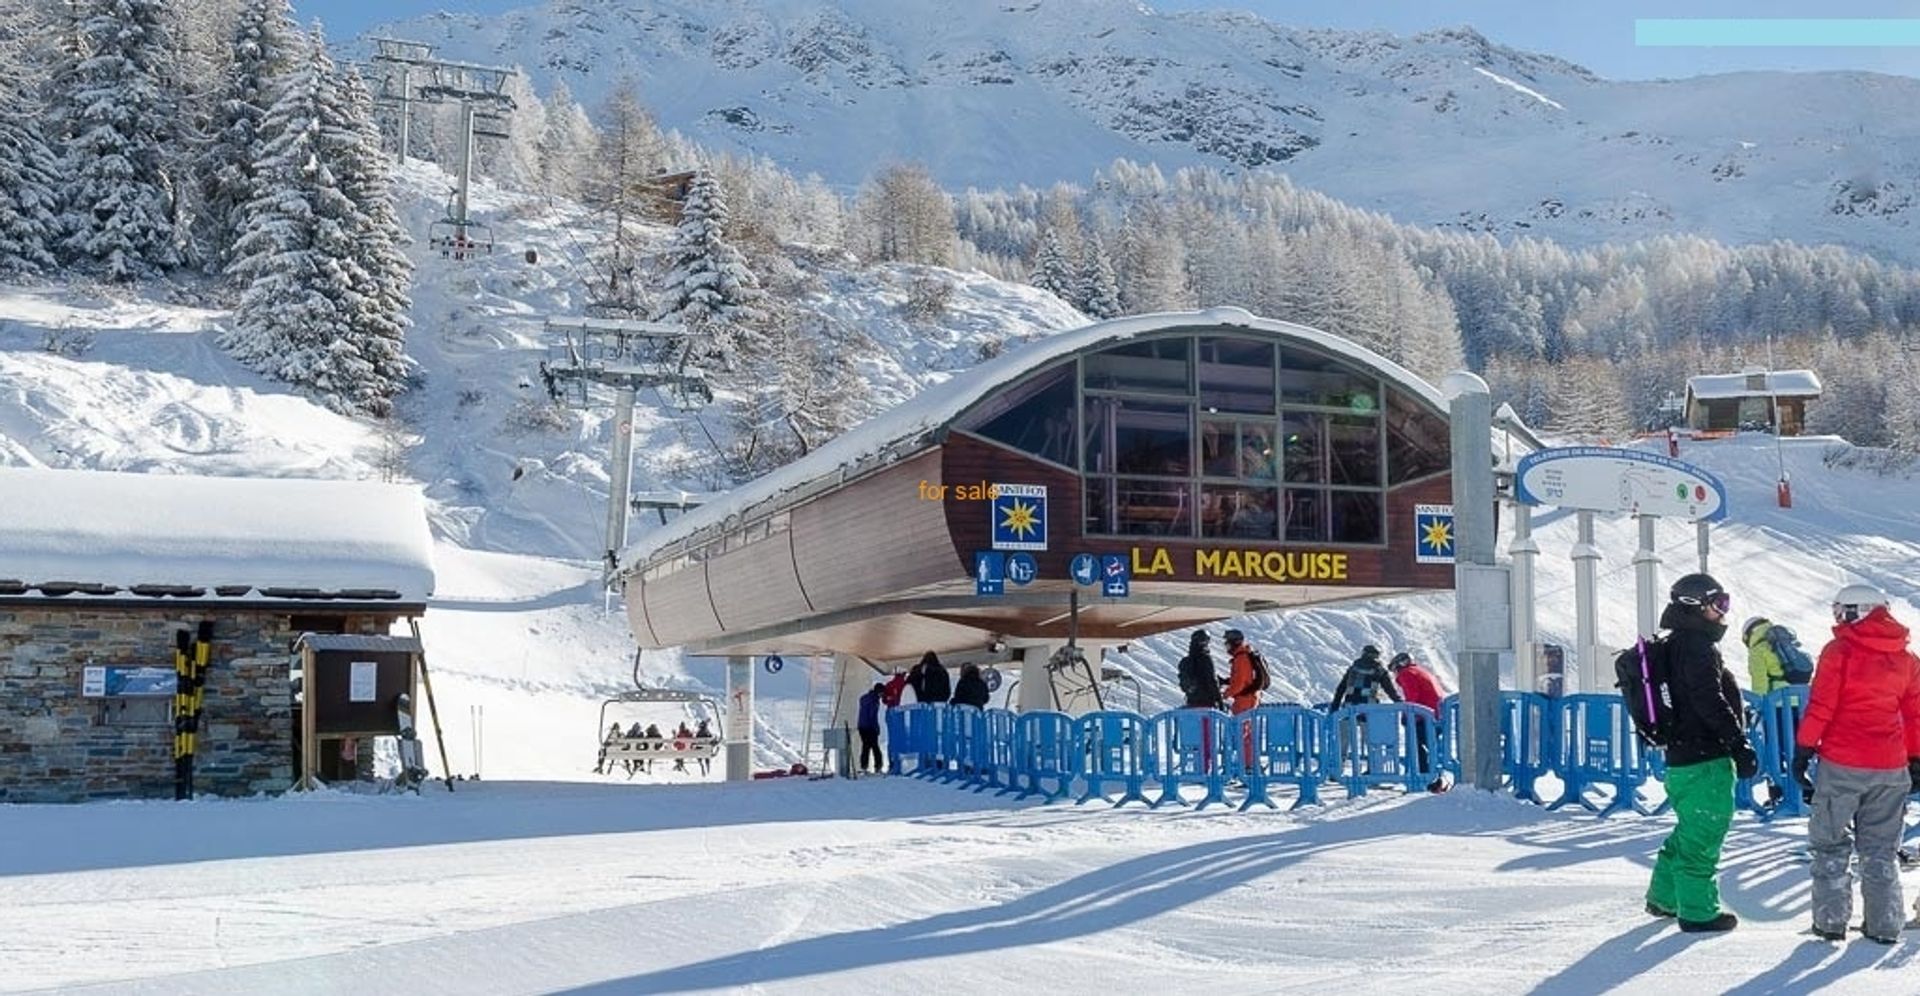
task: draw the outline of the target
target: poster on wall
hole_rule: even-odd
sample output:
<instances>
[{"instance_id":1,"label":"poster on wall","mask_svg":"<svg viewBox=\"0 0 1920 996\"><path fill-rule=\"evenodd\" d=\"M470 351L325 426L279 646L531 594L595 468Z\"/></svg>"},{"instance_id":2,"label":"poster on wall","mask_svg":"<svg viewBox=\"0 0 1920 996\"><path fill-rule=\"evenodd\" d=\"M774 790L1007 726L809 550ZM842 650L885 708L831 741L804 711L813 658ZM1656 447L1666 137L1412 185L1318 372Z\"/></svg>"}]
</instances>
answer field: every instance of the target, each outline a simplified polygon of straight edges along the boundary
<instances>
[{"instance_id":1,"label":"poster on wall","mask_svg":"<svg viewBox=\"0 0 1920 996\"><path fill-rule=\"evenodd\" d=\"M173 695L177 689L178 679L172 667L88 666L83 669L82 697L132 697Z\"/></svg>"},{"instance_id":2,"label":"poster on wall","mask_svg":"<svg viewBox=\"0 0 1920 996\"><path fill-rule=\"evenodd\" d=\"M350 663L349 702L375 702L377 698L377 663L369 661L354 661Z\"/></svg>"}]
</instances>

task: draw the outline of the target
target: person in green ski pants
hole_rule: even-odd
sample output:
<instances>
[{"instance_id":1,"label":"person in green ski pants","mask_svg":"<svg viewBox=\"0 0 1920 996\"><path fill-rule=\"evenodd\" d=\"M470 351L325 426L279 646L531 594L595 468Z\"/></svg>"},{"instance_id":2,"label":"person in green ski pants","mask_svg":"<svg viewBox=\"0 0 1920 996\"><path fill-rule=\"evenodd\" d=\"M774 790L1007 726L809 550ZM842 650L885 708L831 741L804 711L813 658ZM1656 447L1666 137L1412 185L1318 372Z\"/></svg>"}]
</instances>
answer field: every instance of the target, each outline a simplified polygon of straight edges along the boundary
<instances>
[{"instance_id":1,"label":"person in green ski pants","mask_svg":"<svg viewBox=\"0 0 1920 996\"><path fill-rule=\"evenodd\" d=\"M1720 909L1717 866L1734 807L1734 778L1752 778L1757 772L1757 757L1745 735L1742 698L1731 674L1726 669L1715 644L1726 634L1730 597L1712 577L1703 573L1686 575L1675 582L1659 625L1670 632L1666 642L1668 681L1673 703L1668 728L1666 789L1677 823L1660 850L1646 897L1647 913L1659 917L1675 917L1685 932L1723 932L1738 926L1737 915Z\"/></svg>"}]
</instances>

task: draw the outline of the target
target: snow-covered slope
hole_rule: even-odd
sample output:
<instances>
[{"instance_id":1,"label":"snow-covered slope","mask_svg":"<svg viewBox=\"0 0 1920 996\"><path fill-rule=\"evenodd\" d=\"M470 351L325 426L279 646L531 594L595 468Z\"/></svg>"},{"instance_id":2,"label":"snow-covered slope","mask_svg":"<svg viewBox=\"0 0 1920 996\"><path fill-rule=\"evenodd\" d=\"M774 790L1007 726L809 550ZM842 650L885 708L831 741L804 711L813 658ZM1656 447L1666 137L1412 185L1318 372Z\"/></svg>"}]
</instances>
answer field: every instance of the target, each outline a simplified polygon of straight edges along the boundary
<instances>
[{"instance_id":1,"label":"snow-covered slope","mask_svg":"<svg viewBox=\"0 0 1920 996\"><path fill-rule=\"evenodd\" d=\"M1159 13L1134 0L1049 0L956 4L935 0L551 0L503 15L441 14L392 22L372 32L434 43L443 56L522 66L545 87L562 79L588 104L628 77L664 123L709 146L764 153L799 175L812 171L850 189L883 162L919 160L951 187L1082 182L1117 157L1168 164L1274 169L1359 207L1385 211L1406 222L1539 235L1578 245L1690 230L1734 244L1775 239L1842 244L1920 260L1914 165L1920 158L1920 124L1906 110L1920 100L1920 80L1858 73L1743 73L1674 81L1610 82L1563 60L1499 46L1466 27L1408 38L1281 25L1239 12Z\"/></svg>"},{"instance_id":2,"label":"snow-covered slope","mask_svg":"<svg viewBox=\"0 0 1920 996\"><path fill-rule=\"evenodd\" d=\"M547 346L541 316L578 309L584 245L569 227L583 220L572 207L551 209L481 186L474 203L495 225L499 253L461 264L413 248L420 265L410 349L422 366L423 385L402 400L402 434L332 414L231 363L212 341L224 313L74 288L0 288L0 463L158 472L380 479L392 473L424 484L438 541L436 597L425 628L453 770L497 777L585 778L597 744L600 699L630 685L636 662L620 613L604 604L596 562L604 522L608 412L543 415L534 371ZM1836 440L1789 440L1782 453L1797 485L1794 510L1774 508L1775 454L1768 440L1746 437L1689 445L1683 455L1725 476L1733 495L1731 520L1716 531L1715 564L1740 600L1736 615L1759 610L1791 624L1817 646L1830 590L1857 575L1887 587L1910 618L1920 593L1920 522L1906 512L1920 503L1920 482L1823 464ZM1050 296L976 275L946 274L957 286L951 313L934 327L908 321L900 307L911 271L820 269L816 306L860 333L869 410L885 408L980 358L982 341L1036 335L1079 322L1076 315ZM1455 684L1446 638L1452 626L1452 596L1436 594L1237 620L1275 664L1275 701L1321 701L1362 643L1414 650ZM644 405L637 420L636 489L712 487L709 431L725 432L717 417ZM758 730L765 764L792 760L805 719L807 667L759 676ZM1543 515L1540 617L1545 639L1572 644L1571 521ZM1622 645L1631 639L1632 526L1603 522L1602 639ZM1144 710L1175 704L1174 667L1184 634L1139 640L1116 662L1140 680ZM720 663L649 652L637 665L646 680L718 691L723 681ZM401 178L417 231L436 214L445 176L418 164ZM1669 578L1691 567L1692 531L1673 525L1661 533ZM94 335L77 357L45 351L47 335ZM636 535L658 520L634 517ZM1737 668L1745 655L1726 647Z\"/></svg>"}]
</instances>

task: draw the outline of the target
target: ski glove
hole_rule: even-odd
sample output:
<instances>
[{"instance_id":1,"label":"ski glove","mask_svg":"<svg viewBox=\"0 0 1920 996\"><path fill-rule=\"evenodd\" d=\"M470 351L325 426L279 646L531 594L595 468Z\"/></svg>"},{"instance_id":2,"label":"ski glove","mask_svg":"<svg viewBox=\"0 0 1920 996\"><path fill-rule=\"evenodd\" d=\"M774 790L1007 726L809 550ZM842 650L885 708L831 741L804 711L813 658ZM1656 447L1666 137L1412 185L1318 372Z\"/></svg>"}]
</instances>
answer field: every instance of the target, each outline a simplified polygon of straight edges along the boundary
<instances>
[{"instance_id":1,"label":"ski glove","mask_svg":"<svg viewBox=\"0 0 1920 996\"><path fill-rule=\"evenodd\" d=\"M1815 755L1813 748L1802 746L1796 746L1791 764L1792 777L1807 800L1812 800L1814 788L1808 772L1809 767ZM1910 760L1909 768L1910 780L1913 776L1913 761Z\"/></svg>"},{"instance_id":2,"label":"ski glove","mask_svg":"<svg viewBox=\"0 0 1920 996\"><path fill-rule=\"evenodd\" d=\"M1920 757L1910 757L1908 761L1908 771L1910 779L1910 792L1915 793L1920 793Z\"/></svg>"},{"instance_id":3,"label":"ski glove","mask_svg":"<svg viewBox=\"0 0 1920 996\"><path fill-rule=\"evenodd\" d=\"M1733 756L1737 777L1742 780L1750 779L1756 776L1758 772L1758 758L1750 745L1743 743L1736 747Z\"/></svg>"}]
</instances>

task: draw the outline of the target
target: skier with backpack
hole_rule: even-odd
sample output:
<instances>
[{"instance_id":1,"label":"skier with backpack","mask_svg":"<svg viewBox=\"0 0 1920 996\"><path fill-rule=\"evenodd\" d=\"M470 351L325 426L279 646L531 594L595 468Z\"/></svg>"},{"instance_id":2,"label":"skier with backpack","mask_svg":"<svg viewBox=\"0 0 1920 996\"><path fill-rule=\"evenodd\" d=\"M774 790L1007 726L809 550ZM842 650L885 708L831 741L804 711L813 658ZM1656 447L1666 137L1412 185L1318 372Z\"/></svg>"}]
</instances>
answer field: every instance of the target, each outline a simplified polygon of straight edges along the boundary
<instances>
[{"instance_id":1,"label":"skier with backpack","mask_svg":"<svg viewBox=\"0 0 1920 996\"><path fill-rule=\"evenodd\" d=\"M1782 687L1810 684L1815 666L1792 630L1757 616L1748 620L1742 627L1742 639L1747 648L1752 691L1764 696Z\"/></svg>"},{"instance_id":2,"label":"skier with backpack","mask_svg":"<svg viewBox=\"0 0 1920 996\"><path fill-rule=\"evenodd\" d=\"M1871 586L1855 584L1840 589L1833 602L1834 638L1822 651L1804 715L1797 730L1791 773L1812 801L1807 835L1812 856L1812 933L1825 940L1843 940L1852 913L1852 855L1859 857L1864 919L1860 930L1867 938L1886 944L1897 943L1905 915L1896 852L1904 826L1904 804L1909 793L1920 790L1920 662L1908 648L1908 629L1890 616L1885 595ZM1821 761L1811 780L1807 773L1816 755Z\"/></svg>"},{"instance_id":3,"label":"skier with backpack","mask_svg":"<svg viewBox=\"0 0 1920 996\"><path fill-rule=\"evenodd\" d=\"M1231 656L1230 673L1223 695L1232 702L1232 713L1236 715L1249 711L1257 706L1260 694L1270 686L1270 674L1263 658L1247 643L1243 632L1237 629L1228 629L1223 636Z\"/></svg>"},{"instance_id":4,"label":"skier with backpack","mask_svg":"<svg viewBox=\"0 0 1920 996\"><path fill-rule=\"evenodd\" d=\"M1395 703L1402 701L1401 693L1381 658L1381 651L1376 645L1364 645L1361 655L1353 661L1336 687L1331 706L1336 709L1354 705L1374 704L1382 694Z\"/></svg>"},{"instance_id":5,"label":"skier with backpack","mask_svg":"<svg viewBox=\"0 0 1920 996\"><path fill-rule=\"evenodd\" d=\"M1682 932L1725 932L1738 926L1738 916L1721 908L1716 869L1734 809L1734 777L1751 778L1758 772L1758 759L1745 734L1742 697L1715 644L1726 635L1730 596L1708 573L1694 573L1675 580L1658 626L1668 635L1641 642L1616 658L1616 671L1629 713L1640 736L1667 751L1668 769L1665 783L1677 824L1660 849L1645 900L1649 915L1676 918Z\"/></svg>"}]
</instances>

